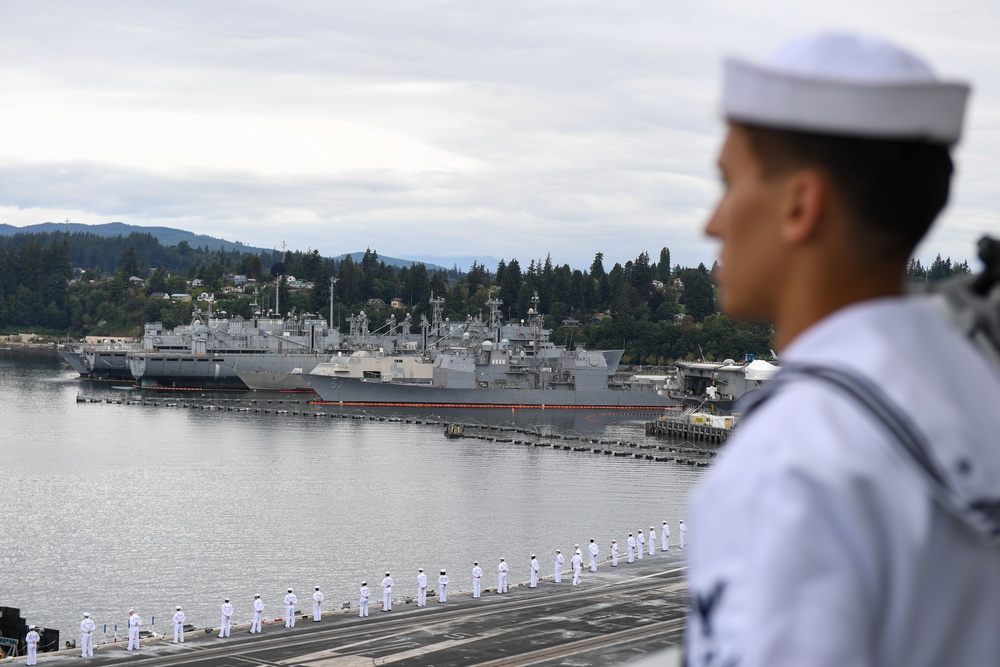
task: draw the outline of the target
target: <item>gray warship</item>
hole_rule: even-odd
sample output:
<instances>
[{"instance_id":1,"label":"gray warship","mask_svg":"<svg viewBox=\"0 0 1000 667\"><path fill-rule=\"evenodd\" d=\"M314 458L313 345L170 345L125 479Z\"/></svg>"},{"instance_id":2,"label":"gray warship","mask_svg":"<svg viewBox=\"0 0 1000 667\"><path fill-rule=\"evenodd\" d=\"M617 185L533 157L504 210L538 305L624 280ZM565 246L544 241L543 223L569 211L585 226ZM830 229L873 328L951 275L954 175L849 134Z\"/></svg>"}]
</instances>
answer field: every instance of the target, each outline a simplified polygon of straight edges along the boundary
<instances>
[{"instance_id":1,"label":"gray warship","mask_svg":"<svg viewBox=\"0 0 1000 667\"><path fill-rule=\"evenodd\" d=\"M325 372L303 373L303 377L324 403L371 406L418 407L524 408L664 409L677 405L662 383L633 380L617 381L613 378L623 351L589 351L579 347L573 350L554 345L543 327L536 294L527 325L500 325L500 300L489 299L490 318L484 327L470 326L462 333L461 342L438 350L434 356L430 379L383 375L379 377L341 377Z\"/></svg>"}]
</instances>

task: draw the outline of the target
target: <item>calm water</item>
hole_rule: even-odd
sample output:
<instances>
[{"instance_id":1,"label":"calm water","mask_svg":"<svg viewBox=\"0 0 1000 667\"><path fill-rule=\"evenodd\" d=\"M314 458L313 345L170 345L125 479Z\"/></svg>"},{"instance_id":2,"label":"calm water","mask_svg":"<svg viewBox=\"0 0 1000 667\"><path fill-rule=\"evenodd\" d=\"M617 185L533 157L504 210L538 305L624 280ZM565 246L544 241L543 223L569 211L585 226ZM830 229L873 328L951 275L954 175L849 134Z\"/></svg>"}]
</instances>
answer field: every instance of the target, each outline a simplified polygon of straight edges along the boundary
<instances>
[{"instance_id":1,"label":"calm water","mask_svg":"<svg viewBox=\"0 0 1000 667\"><path fill-rule=\"evenodd\" d=\"M399 594L413 594L418 566L432 575L445 567L457 590L466 590L473 560L481 561L489 583L495 583L495 566L501 555L510 562L512 582L526 579L528 556L537 552L547 573L553 552L596 537L604 556L613 537L623 544L627 532L668 521L676 528L699 472L690 467L472 440L447 441L438 426L130 405L76 403L76 395L128 397L134 394L84 382L62 369L56 356L0 351L0 605L19 607L29 622L76 635L82 611L90 611L100 628L118 623L121 636L128 608L134 606L155 631L165 632L175 604L184 605L188 621L200 626L217 624L222 598L232 597L238 622L248 621L253 593L262 593L268 618L281 616L284 591L291 586L305 603L316 585L323 587L330 610L355 597L361 579L376 587L386 569L393 572ZM628 440L643 440L642 418L564 412L544 414L537 412L513 415L557 431ZM511 421L511 414L481 414L482 419Z\"/></svg>"}]
</instances>

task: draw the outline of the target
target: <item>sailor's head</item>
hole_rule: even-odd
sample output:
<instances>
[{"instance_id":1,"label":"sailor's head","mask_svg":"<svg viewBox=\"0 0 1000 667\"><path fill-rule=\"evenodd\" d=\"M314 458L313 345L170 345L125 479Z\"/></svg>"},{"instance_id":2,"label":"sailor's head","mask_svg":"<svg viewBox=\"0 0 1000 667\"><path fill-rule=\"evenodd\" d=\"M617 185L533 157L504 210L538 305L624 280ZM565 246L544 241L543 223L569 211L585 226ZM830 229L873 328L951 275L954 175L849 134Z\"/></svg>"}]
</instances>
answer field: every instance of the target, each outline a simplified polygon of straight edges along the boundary
<instances>
[{"instance_id":1,"label":"sailor's head","mask_svg":"<svg viewBox=\"0 0 1000 667\"><path fill-rule=\"evenodd\" d=\"M320 589L320 587L319 586L315 586L315 591L319 591Z\"/></svg>"},{"instance_id":2,"label":"sailor's head","mask_svg":"<svg viewBox=\"0 0 1000 667\"><path fill-rule=\"evenodd\" d=\"M89 612L84 612L83 615L85 618L89 618L90 616Z\"/></svg>"},{"instance_id":3,"label":"sailor's head","mask_svg":"<svg viewBox=\"0 0 1000 667\"><path fill-rule=\"evenodd\" d=\"M590 540L590 543L594 543L595 540L592 537Z\"/></svg>"},{"instance_id":4,"label":"sailor's head","mask_svg":"<svg viewBox=\"0 0 1000 667\"><path fill-rule=\"evenodd\" d=\"M477 560L475 563L474 561L474 566L478 566L479 564L479 563Z\"/></svg>"},{"instance_id":5,"label":"sailor's head","mask_svg":"<svg viewBox=\"0 0 1000 667\"><path fill-rule=\"evenodd\" d=\"M390 572L388 571L386 571L385 574L385 576L390 576Z\"/></svg>"},{"instance_id":6,"label":"sailor's head","mask_svg":"<svg viewBox=\"0 0 1000 667\"><path fill-rule=\"evenodd\" d=\"M561 550L560 549L556 549L555 551L557 554L561 553Z\"/></svg>"},{"instance_id":7,"label":"sailor's head","mask_svg":"<svg viewBox=\"0 0 1000 667\"><path fill-rule=\"evenodd\" d=\"M176 606L175 609L176 611L180 611L181 610L181 606Z\"/></svg>"},{"instance_id":8,"label":"sailor's head","mask_svg":"<svg viewBox=\"0 0 1000 667\"><path fill-rule=\"evenodd\" d=\"M362 581L361 584L361 586L367 586L367 582L366 581Z\"/></svg>"},{"instance_id":9,"label":"sailor's head","mask_svg":"<svg viewBox=\"0 0 1000 667\"><path fill-rule=\"evenodd\" d=\"M500 562L504 562L505 560L505 558L501 557L500 560Z\"/></svg>"},{"instance_id":10,"label":"sailor's head","mask_svg":"<svg viewBox=\"0 0 1000 667\"><path fill-rule=\"evenodd\" d=\"M417 570L419 571L418 572L422 573L425 571L421 568Z\"/></svg>"},{"instance_id":11,"label":"sailor's head","mask_svg":"<svg viewBox=\"0 0 1000 667\"><path fill-rule=\"evenodd\" d=\"M795 40L780 47L765 63L754 63L736 58L726 59L721 106L729 128L717 159L725 188L704 231L722 242L717 280L722 290L723 311L741 319L774 319L780 305L774 287L803 279L798 267L831 266L864 266L857 280L876 280L872 265L902 276L905 263L948 199L953 166L949 149L960 139L969 85L939 79L924 59L883 39L856 35L826 33Z\"/></svg>"},{"instance_id":12,"label":"sailor's head","mask_svg":"<svg viewBox=\"0 0 1000 667\"><path fill-rule=\"evenodd\" d=\"M613 538L611 541L612 544L615 544L616 542L615 538L614 540Z\"/></svg>"},{"instance_id":13,"label":"sailor's head","mask_svg":"<svg viewBox=\"0 0 1000 667\"><path fill-rule=\"evenodd\" d=\"M667 521L662 521L663 526L664 525L667 525Z\"/></svg>"},{"instance_id":14,"label":"sailor's head","mask_svg":"<svg viewBox=\"0 0 1000 667\"><path fill-rule=\"evenodd\" d=\"M447 574L446 573L446 572L443 568L441 571L440 569L440 574L443 575Z\"/></svg>"},{"instance_id":15,"label":"sailor's head","mask_svg":"<svg viewBox=\"0 0 1000 667\"><path fill-rule=\"evenodd\" d=\"M631 537L633 536L633 533L629 532L631 533L628 533L628 536Z\"/></svg>"},{"instance_id":16,"label":"sailor's head","mask_svg":"<svg viewBox=\"0 0 1000 667\"><path fill-rule=\"evenodd\" d=\"M254 598L257 599L258 599L262 596L259 594L255 594Z\"/></svg>"},{"instance_id":17,"label":"sailor's head","mask_svg":"<svg viewBox=\"0 0 1000 667\"><path fill-rule=\"evenodd\" d=\"M230 601L230 599L229 598L225 598L224 601L224 603L229 603Z\"/></svg>"},{"instance_id":18,"label":"sailor's head","mask_svg":"<svg viewBox=\"0 0 1000 667\"><path fill-rule=\"evenodd\" d=\"M290 588L286 590L288 590L288 593L292 593L293 591L294 590Z\"/></svg>"},{"instance_id":19,"label":"sailor's head","mask_svg":"<svg viewBox=\"0 0 1000 667\"><path fill-rule=\"evenodd\" d=\"M534 555L533 553L530 557L530 559L534 560L536 557L535 553Z\"/></svg>"},{"instance_id":20,"label":"sailor's head","mask_svg":"<svg viewBox=\"0 0 1000 667\"><path fill-rule=\"evenodd\" d=\"M29 631L34 630L36 626L34 625L29 625Z\"/></svg>"},{"instance_id":21,"label":"sailor's head","mask_svg":"<svg viewBox=\"0 0 1000 667\"><path fill-rule=\"evenodd\" d=\"M128 614L131 615L135 613L134 609L129 609Z\"/></svg>"},{"instance_id":22,"label":"sailor's head","mask_svg":"<svg viewBox=\"0 0 1000 667\"><path fill-rule=\"evenodd\" d=\"M639 534L642 534L643 531L640 528L638 531Z\"/></svg>"}]
</instances>

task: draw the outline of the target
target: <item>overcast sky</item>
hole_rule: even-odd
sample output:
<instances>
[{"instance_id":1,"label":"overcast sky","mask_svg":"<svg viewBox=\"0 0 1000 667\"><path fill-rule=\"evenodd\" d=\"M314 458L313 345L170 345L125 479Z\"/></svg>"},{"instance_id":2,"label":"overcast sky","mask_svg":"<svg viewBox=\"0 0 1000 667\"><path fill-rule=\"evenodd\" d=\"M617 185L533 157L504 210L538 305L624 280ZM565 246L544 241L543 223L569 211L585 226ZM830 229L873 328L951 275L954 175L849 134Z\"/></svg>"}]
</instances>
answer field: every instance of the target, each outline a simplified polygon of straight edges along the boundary
<instances>
[{"instance_id":1,"label":"overcast sky","mask_svg":"<svg viewBox=\"0 0 1000 667\"><path fill-rule=\"evenodd\" d=\"M583 269L600 250L611 263L668 245L676 264L712 263L717 249L700 232L718 191L714 159L724 128L717 111L722 55L732 53L761 59L788 37L830 28L863 30L888 36L929 59L940 76L969 80L974 85L951 206L919 254L974 258L973 242L985 231L1000 233L1000 16L996 0L843 0L839 2L633 1L325 1L16 2L4 0L0 28L0 222L21 226L49 221L170 226L264 247L317 248L324 256L370 248L395 257L487 255L526 262L550 253L554 261Z\"/></svg>"}]
</instances>

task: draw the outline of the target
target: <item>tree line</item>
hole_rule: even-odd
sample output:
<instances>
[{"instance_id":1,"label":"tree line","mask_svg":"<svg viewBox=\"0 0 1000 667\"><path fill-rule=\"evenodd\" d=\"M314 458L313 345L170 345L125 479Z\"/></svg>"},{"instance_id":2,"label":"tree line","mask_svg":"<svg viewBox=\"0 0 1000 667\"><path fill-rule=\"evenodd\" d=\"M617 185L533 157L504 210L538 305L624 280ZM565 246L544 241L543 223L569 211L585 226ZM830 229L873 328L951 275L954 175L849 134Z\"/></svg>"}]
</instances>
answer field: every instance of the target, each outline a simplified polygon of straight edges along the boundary
<instances>
[{"instance_id":1,"label":"tree line","mask_svg":"<svg viewBox=\"0 0 1000 667\"><path fill-rule=\"evenodd\" d=\"M772 328L764 322L737 322L718 313L710 270L703 263L694 268L671 264L669 248L663 247L654 259L645 251L633 260L607 267L599 251L588 268L555 263L551 257L501 260L494 270L475 262L468 271L429 269L423 263L403 268L388 265L370 248L358 262L348 255L339 261L321 256L317 250L254 253L190 247L186 242L164 248L152 234L139 233L109 238L90 234L57 232L0 236L0 332L33 331L62 336L105 335L140 335L145 321L162 321L168 328L190 321L194 304L163 299L163 294L215 292L214 311L250 319L255 303L267 313L280 301L282 312L314 313L338 324L363 308L376 327L395 313L389 303L399 298L416 326L432 295L445 298L445 316L456 322L486 313L489 298L501 298L503 316L510 320L527 319L535 297L557 344L583 344L592 349L626 348L625 363L661 365L677 359L743 359L746 355L769 356ZM936 282L969 270L967 263L938 258L926 270L917 259L910 262L906 275L914 282ZM252 294L225 294L226 277L238 274L256 280ZM312 290L292 290L285 279L288 275L313 284ZM204 287L191 291L189 281L200 278Z\"/></svg>"}]
</instances>

